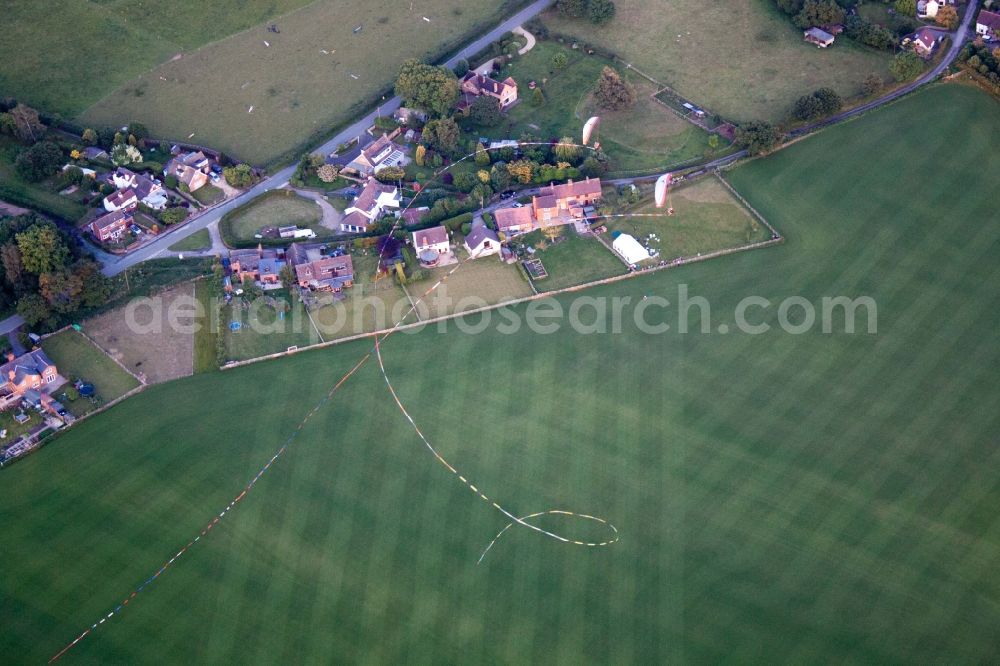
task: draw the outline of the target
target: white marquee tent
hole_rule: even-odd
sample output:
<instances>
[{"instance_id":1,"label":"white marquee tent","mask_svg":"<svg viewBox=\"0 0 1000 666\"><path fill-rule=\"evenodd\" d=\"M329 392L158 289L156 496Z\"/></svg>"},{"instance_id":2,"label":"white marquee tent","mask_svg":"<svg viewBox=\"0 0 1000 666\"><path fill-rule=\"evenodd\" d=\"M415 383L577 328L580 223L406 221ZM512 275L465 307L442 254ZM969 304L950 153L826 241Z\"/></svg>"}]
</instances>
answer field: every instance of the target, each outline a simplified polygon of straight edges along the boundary
<instances>
[{"instance_id":1,"label":"white marquee tent","mask_svg":"<svg viewBox=\"0 0 1000 666\"><path fill-rule=\"evenodd\" d=\"M623 233L613 240L613 248L624 260L630 264L635 264L646 259L650 259L650 254L633 236Z\"/></svg>"}]
</instances>

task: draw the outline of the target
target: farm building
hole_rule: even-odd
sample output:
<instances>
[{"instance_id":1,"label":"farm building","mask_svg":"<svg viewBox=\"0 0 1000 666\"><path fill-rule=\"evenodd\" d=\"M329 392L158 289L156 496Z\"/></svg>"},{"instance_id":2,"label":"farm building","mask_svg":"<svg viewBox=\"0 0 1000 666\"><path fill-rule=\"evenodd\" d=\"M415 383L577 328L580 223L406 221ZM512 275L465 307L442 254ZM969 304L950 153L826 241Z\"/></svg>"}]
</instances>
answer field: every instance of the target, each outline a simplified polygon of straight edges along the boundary
<instances>
[{"instance_id":1,"label":"farm building","mask_svg":"<svg viewBox=\"0 0 1000 666\"><path fill-rule=\"evenodd\" d=\"M825 48L833 44L835 40L835 37L829 33L817 27L812 27L804 32L804 40L821 48Z\"/></svg>"},{"instance_id":2,"label":"farm building","mask_svg":"<svg viewBox=\"0 0 1000 666\"><path fill-rule=\"evenodd\" d=\"M650 258L650 254L632 235L622 233L615 238L612 245L614 250L629 264L635 264Z\"/></svg>"}]
</instances>

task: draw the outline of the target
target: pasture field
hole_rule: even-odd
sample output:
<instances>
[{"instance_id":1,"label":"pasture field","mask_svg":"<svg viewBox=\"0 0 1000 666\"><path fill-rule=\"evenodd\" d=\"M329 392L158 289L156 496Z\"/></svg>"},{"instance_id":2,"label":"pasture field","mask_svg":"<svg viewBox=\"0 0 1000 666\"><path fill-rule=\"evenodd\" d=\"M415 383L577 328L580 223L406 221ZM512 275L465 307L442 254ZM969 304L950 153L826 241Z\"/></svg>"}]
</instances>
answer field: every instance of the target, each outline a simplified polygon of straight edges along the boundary
<instances>
[{"instance_id":1,"label":"pasture field","mask_svg":"<svg viewBox=\"0 0 1000 666\"><path fill-rule=\"evenodd\" d=\"M889 80L890 55L859 47L847 39L838 39L832 47L823 50L803 42L801 32L768 0L706 3L700 0L679 0L668 3L651 3L644 0L622 0L616 3L616 16L608 25L596 27L586 21L567 19L550 10L543 19L553 32L567 34L614 53L646 74L671 87L696 104L736 122L760 118L773 121L785 119L797 97L824 86L832 87L845 97L858 94L865 75L876 72Z\"/></svg>"},{"instance_id":2,"label":"pasture field","mask_svg":"<svg viewBox=\"0 0 1000 666\"><path fill-rule=\"evenodd\" d=\"M77 644L67 656L74 661L140 663L432 662L439 663L996 662L1000 617L1000 521L998 344L1000 226L990 193L1000 162L998 103L976 89L941 85L732 171L731 182L789 238L782 246L649 274L585 292L592 297L660 295L675 302L680 284L711 302L711 324L730 323L737 304L750 294L772 299L776 306L749 312L751 321L773 326L765 334L677 333L677 309L649 308L646 321L673 324L666 335L643 334L626 312L620 334L500 332L494 324L478 335L430 330L391 337L382 346L387 372L424 433L459 472L518 516L557 507L611 520L622 540L605 548L575 547L512 527L477 565L485 546L508 522L434 460L393 404L374 360L359 369L299 431L301 419L372 346L369 340L162 384L73 429L4 472L0 501L5 574L0 580L0 653L31 664L45 661L114 608L219 514L294 431L292 445L233 510L121 611ZM776 303L793 294L814 302L826 295L871 296L878 304L878 334L814 331L796 336L779 330ZM542 525L579 540L606 534L580 521L550 519Z\"/></svg>"},{"instance_id":3,"label":"pasture field","mask_svg":"<svg viewBox=\"0 0 1000 666\"><path fill-rule=\"evenodd\" d=\"M73 330L67 330L44 340L41 346L57 367L60 375L70 381L76 378L80 378L94 385L97 395L102 402L106 403L119 397L139 385L138 381L123 370L101 350L79 333ZM96 406L86 398L81 397L74 401L66 403L66 408L77 416L93 410Z\"/></svg>"},{"instance_id":4,"label":"pasture field","mask_svg":"<svg viewBox=\"0 0 1000 666\"><path fill-rule=\"evenodd\" d=\"M0 35L0 53L18 55L0 61L0 90L34 106L70 117L77 115L119 86L175 56L235 33L261 24L307 4L311 0L221 0L210 4L195 0L175 0L169 3L145 2L141 0L53 0L42 6L31 0L10 0L4 3L4 28ZM117 126L130 121L129 117L118 116L108 125Z\"/></svg>"},{"instance_id":5,"label":"pasture field","mask_svg":"<svg viewBox=\"0 0 1000 666\"><path fill-rule=\"evenodd\" d=\"M669 166L701 156L707 146L707 133L670 112L651 99L656 90L650 83L617 67L636 87L637 103L629 109L617 112L598 111L591 95L603 67L611 62L598 56L590 56L553 41L539 41L531 51L514 59L501 75L512 75L518 83L521 102L508 111L506 123L496 128L474 128L476 134L496 138L516 138L526 132L547 140L569 136L579 141L583 124L592 115L602 116L599 139L603 149L612 160L613 171L642 170ZM535 81L543 90L547 102L541 107L533 106L529 81ZM568 61L565 67L557 69L552 66L552 57L558 53L566 54Z\"/></svg>"},{"instance_id":6,"label":"pasture field","mask_svg":"<svg viewBox=\"0 0 1000 666\"><path fill-rule=\"evenodd\" d=\"M151 383L160 382L193 374L194 336L187 328L199 322L195 317L177 317L176 322L185 328L177 328L164 324L165 318L156 326L151 310L145 308L135 313L135 323L154 325L139 331L132 328L121 307L104 313L83 322L82 330L109 355ZM165 290L158 294L165 314L176 303L190 302L195 293L195 285L189 282Z\"/></svg>"},{"instance_id":7,"label":"pasture field","mask_svg":"<svg viewBox=\"0 0 1000 666\"><path fill-rule=\"evenodd\" d=\"M646 197L631 210L640 214L657 214L663 217L631 217L613 218L604 223L610 232L619 231L632 235L642 242L652 234L660 239L644 243L650 248L660 250L660 256L655 261L694 256L698 254L745 245L752 242L768 240L770 233L714 178L703 178L693 183L674 186L669 202L676 212L673 216L665 216L666 210L655 208L650 191L645 192ZM607 242L612 242L610 233L604 237Z\"/></svg>"},{"instance_id":8,"label":"pasture field","mask_svg":"<svg viewBox=\"0 0 1000 666\"><path fill-rule=\"evenodd\" d=\"M429 59L466 40L473 31L498 22L522 4L517 0L499 2L448 0L415 0L413 7L391 0L316 0L275 20L280 33L268 32L266 23L187 52L179 59L159 58L160 66L134 74L82 114L81 123L117 126L125 118L144 121L155 135L179 139L187 137L258 165L296 157L332 127L348 120L392 86L402 60L411 57Z\"/></svg>"},{"instance_id":9,"label":"pasture field","mask_svg":"<svg viewBox=\"0 0 1000 666\"><path fill-rule=\"evenodd\" d=\"M316 202L298 195L288 190L275 190L256 198L223 216L219 223L220 234L227 245L233 246L250 241L265 227L298 226L311 228L320 236L327 235L330 231L321 226L322 211Z\"/></svg>"}]
</instances>

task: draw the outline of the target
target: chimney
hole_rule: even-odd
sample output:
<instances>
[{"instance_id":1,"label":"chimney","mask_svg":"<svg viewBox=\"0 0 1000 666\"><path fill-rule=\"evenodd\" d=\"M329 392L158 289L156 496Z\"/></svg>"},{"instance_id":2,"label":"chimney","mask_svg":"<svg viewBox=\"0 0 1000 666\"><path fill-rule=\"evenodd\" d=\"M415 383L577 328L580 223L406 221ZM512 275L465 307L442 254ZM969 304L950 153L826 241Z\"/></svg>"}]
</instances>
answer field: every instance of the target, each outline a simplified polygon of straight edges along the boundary
<instances>
[{"instance_id":1,"label":"chimney","mask_svg":"<svg viewBox=\"0 0 1000 666\"><path fill-rule=\"evenodd\" d=\"M259 241L257 250L258 252L258 257L262 259L263 257L263 253L262 242L261 244Z\"/></svg>"},{"instance_id":2,"label":"chimney","mask_svg":"<svg viewBox=\"0 0 1000 666\"><path fill-rule=\"evenodd\" d=\"M10 361L14 361L16 357L12 351L8 351L7 356L7 360Z\"/></svg>"}]
</instances>

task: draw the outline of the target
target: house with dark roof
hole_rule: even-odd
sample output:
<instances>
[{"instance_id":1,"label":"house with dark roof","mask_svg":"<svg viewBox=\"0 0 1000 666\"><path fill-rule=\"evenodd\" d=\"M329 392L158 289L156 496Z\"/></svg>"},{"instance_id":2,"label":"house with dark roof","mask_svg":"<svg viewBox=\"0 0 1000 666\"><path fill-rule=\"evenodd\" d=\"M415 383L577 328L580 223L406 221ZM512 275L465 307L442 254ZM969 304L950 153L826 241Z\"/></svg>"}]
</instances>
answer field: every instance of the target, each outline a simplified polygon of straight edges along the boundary
<instances>
[{"instance_id":1,"label":"house with dark roof","mask_svg":"<svg viewBox=\"0 0 1000 666\"><path fill-rule=\"evenodd\" d=\"M448 232L445 226L437 226L413 232L412 236L414 248L418 254L425 251L433 251L440 254L447 253L450 249Z\"/></svg>"},{"instance_id":2,"label":"house with dark roof","mask_svg":"<svg viewBox=\"0 0 1000 666\"><path fill-rule=\"evenodd\" d=\"M113 211L95 219L87 226L99 242L113 242L119 240L133 222L133 217L129 212L123 211Z\"/></svg>"},{"instance_id":3,"label":"house with dark roof","mask_svg":"<svg viewBox=\"0 0 1000 666\"><path fill-rule=\"evenodd\" d=\"M1000 39L1000 13L995 12L984 9L981 9L976 19L976 34L988 40Z\"/></svg>"},{"instance_id":4,"label":"house with dark roof","mask_svg":"<svg viewBox=\"0 0 1000 666\"><path fill-rule=\"evenodd\" d=\"M497 234L480 221L473 225L469 233L464 240L464 246L471 259L497 254L500 250L500 243Z\"/></svg>"},{"instance_id":5,"label":"house with dark roof","mask_svg":"<svg viewBox=\"0 0 1000 666\"><path fill-rule=\"evenodd\" d=\"M37 349L15 358L12 353L8 355L8 361L0 366L0 410L4 410L13 406L22 399L27 392L32 390L41 391L47 386L58 385L59 377L57 367L47 356L43 350Z\"/></svg>"},{"instance_id":6,"label":"house with dark roof","mask_svg":"<svg viewBox=\"0 0 1000 666\"><path fill-rule=\"evenodd\" d=\"M462 79L460 86L461 97L458 104L459 108L464 110L471 106L472 101L477 97L486 96L496 99L501 110L506 110L518 100L518 90L516 81L511 76L502 81L498 81L471 69Z\"/></svg>"},{"instance_id":7,"label":"house with dark roof","mask_svg":"<svg viewBox=\"0 0 1000 666\"><path fill-rule=\"evenodd\" d=\"M935 31L929 28L925 27L913 34L911 38L914 52L924 58L930 58L941 39Z\"/></svg>"},{"instance_id":8,"label":"house with dark roof","mask_svg":"<svg viewBox=\"0 0 1000 666\"><path fill-rule=\"evenodd\" d=\"M235 277L234 281L242 283L246 278L265 285L272 284L279 284L281 280L280 276L281 270L286 264L283 251L276 249L265 249L260 245L255 249L231 250L229 258L231 274Z\"/></svg>"}]
</instances>

